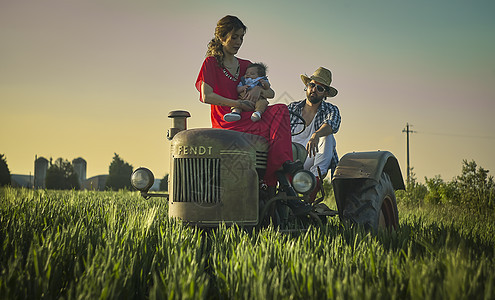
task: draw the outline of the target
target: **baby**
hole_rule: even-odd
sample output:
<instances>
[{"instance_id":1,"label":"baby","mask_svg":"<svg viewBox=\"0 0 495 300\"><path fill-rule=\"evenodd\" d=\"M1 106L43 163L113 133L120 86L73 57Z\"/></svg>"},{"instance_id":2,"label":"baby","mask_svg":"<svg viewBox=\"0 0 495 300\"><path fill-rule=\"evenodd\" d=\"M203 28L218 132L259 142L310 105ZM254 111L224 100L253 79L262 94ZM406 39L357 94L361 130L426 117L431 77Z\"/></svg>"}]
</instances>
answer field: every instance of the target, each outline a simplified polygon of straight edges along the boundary
<instances>
[{"instance_id":1,"label":"baby","mask_svg":"<svg viewBox=\"0 0 495 300\"><path fill-rule=\"evenodd\" d=\"M244 98L245 93L257 85L262 87L263 89L267 90L270 88L270 84L266 75L266 71L267 67L262 63L254 63L249 65L237 88L237 91L240 95L240 99ZM255 122L259 121L263 112L264 112L269 103L265 98L260 97L255 104L255 110L251 116L251 120ZM237 121L241 119L241 108L232 108L230 113L224 115L224 120L228 122L232 122Z\"/></svg>"}]
</instances>

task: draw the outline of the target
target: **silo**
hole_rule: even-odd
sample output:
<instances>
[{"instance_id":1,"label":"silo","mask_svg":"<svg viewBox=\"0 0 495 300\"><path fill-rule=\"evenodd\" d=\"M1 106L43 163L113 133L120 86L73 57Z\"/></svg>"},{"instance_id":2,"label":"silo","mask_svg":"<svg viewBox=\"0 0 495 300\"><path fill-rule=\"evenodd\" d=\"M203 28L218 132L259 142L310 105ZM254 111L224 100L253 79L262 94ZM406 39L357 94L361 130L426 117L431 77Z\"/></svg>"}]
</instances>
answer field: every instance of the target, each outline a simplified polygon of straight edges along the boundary
<instances>
[{"instance_id":1,"label":"silo","mask_svg":"<svg viewBox=\"0 0 495 300\"><path fill-rule=\"evenodd\" d=\"M80 157L73 160L72 159L72 163L75 173L77 174L79 185L81 189L84 189L84 184L86 180L86 172L87 164L85 160L82 158Z\"/></svg>"},{"instance_id":2,"label":"silo","mask_svg":"<svg viewBox=\"0 0 495 300\"><path fill-rule=\"evenodd\" d=\"M43 157L41 157L37 158L37 155L35 159L34 178L34 187L35 189L39 188L44 189L46 186L45 182L48 166L48 160Z\"/></svg>"}]
</instances>

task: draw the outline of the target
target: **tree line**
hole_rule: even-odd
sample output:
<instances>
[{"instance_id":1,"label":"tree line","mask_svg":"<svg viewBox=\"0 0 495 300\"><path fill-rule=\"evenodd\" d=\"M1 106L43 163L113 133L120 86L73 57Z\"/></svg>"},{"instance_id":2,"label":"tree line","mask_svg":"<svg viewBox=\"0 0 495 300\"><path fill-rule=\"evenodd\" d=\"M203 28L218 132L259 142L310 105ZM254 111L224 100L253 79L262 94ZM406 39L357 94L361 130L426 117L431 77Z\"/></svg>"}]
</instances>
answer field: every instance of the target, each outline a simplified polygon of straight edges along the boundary
<instances>
[{"instance_id":1,"label":"tree line","mask_svg":"<svg viewBox=\"0 0 495 300\"><path fill-rule=\"evenodd\" d=\"M45 186L48 189L63 190L79 190L83 188L80 183L77 175L71 162L66 159L58 158L54 162L50 161L45 180ZM109 166L109 173L105 185L105 189L110 190L119 190L123 189L132 190L130 179L133 170L133 166L124 160L115 152L114 156ZM5 155L0 154L0 186L11 185L11 175ZM162 191L168 191L168 174L166 174L162 180L159 189Z\"/></svg>"},{"instance_id":2,"label":"tree line","mask_svg":"<svg viewBox=\"0 0 495 300\"><path fill-rule=\"evenodd\" d=\"M397 194L398 200L407 204L418 205L423 203L438 204L452 204L477 210L481 212L495 209L495 184L494 177L489 175L489 171L480 166L474 161L463 160L461 174L455 177L450 181L443 180L440 175L430 178L425 177L425 184L417 182L414 172L412 172L411 181L405 192L400 190Z\"/></svg>"},{"instance_id":3,"label":"tree line","mask_svg":"<svg viewBox=\"0 0 495 300\"><path fill-rule=\"evenodd\" d=\"M411 180L405 191L397 191L397 200L407 204L418 204L425 203L438 204L447 203L474 208L480 210L495 209L495 182L493 176L489 175L489 171L478 165L474 161L463 160L461 174L455 177L450 181L445 181L438 175L433 178L425 178L425 183L419 183L412 171ZM82 188L72 165L68 160L58 158L54 163L50 162L46 177L46 188L63 190L72 189L78 190ZM114 156L109 166L109 173L105 186L108 190L132 189L130 178L134 167L122 159L118 154L114 152ZM5 155L0 154L0 186L9 185L12 180ZM168 174L166 174L160 184L159 190L168 191ZM331 187L327 186L327 195L330 194Z\"/></svg>"}]
</instances>

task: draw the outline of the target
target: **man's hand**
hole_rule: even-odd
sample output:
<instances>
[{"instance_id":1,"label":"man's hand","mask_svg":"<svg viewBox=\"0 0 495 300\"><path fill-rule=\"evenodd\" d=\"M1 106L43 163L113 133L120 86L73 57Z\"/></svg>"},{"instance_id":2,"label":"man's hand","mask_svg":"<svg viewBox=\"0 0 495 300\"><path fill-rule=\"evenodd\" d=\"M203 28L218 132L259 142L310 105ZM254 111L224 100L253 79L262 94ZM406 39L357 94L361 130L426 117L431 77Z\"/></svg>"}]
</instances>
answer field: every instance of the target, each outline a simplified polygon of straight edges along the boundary
<instances>
[{"instance_id":1,"label":"man's hand","mask_svg":"<svg viewBox=\"0 0 495 300\"><path fill-rule=\"evenodd\" d=\"M306 149L310 158L316 155L317 152L318 154L318 146L319 138L316 133L313 133L306 146Z\"/></svg>"},{"instance_id":2,"label":"man's hand","mask_svg":"<svg viewBox=\"0 0 495 300\"><path fill-rule=\"evenodd\" d=\"M313 133L306 146L306 149L308 152L309 157L315 156L318 152L318 148L319 140L321 137L325 137L333 133L332 129L330 125L326 123L324 123L317 131Z\"/></svg>"}]
</instances>

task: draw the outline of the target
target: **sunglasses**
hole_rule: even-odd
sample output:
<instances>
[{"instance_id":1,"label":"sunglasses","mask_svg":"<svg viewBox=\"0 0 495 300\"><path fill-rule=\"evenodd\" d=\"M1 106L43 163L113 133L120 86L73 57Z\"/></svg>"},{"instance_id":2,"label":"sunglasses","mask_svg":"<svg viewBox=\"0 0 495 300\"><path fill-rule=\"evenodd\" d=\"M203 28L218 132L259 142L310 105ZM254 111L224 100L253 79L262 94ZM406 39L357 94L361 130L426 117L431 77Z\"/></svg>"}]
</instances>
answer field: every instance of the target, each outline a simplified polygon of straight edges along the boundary
<instances>
[{"instance_id":1,"label":"sunglasses","mask_svg":"<svg viewBox=\"0 0 495 300\"><path fill-rule=\"evenodd\" d=\"M317 92L323 93L325 91L325 87L321 86L323 85L316 84L312 82L309 82L307 85L308 88L314 88L316 85L316 87Z\"/></svg>"}]
</instances>

